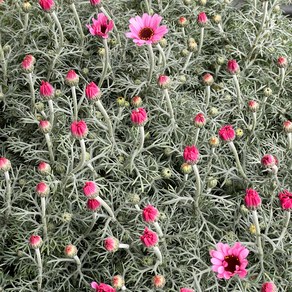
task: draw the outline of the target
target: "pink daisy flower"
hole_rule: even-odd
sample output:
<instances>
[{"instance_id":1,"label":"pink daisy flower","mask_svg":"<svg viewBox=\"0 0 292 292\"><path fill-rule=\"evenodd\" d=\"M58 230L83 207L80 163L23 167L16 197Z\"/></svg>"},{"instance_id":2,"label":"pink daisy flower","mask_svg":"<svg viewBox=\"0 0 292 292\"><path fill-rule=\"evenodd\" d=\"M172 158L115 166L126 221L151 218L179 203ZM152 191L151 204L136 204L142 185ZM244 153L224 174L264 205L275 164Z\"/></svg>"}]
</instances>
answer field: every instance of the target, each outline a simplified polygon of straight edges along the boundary
<instances>
[{"instance_id":1,"label":"pink daisy flower","mask_svg":"<svg viewBox=\"0 0 292 292\"><path fill-rule=\"evenodd\" d=\"M241 245L241 243L237 242L231 248L228 244L224 244L220 242L216 246L217 250L211 250L210 253L212 266L212 270L217 273L218 278L230 279L232 277L237 274L240 278L244 278L247 274L246 265L247 267L248 262L246 258L249 253L248 249Z\"/></svg>"},{"instance_id":2,"label":"pink daisy flower","mask_svg":"<svg viewBox=\"0 0 292 292\"><path fill-rule=\"evenodd\" d=\"M100 12L97 16L97 19L93 18L92 17L93 24L91 25L86 25L92 35L96 35L106 39L108 38L108 33L113 30L114 25L113 21L108 19L108 18L105 14L101 13Z\"/></svg>"},{"instance_id":3,"label":"pink daisy flower","mask_svg":"<svg viewBox=\"0 0 292 292\"><path fill-rule=\"evenodd\" d=\"M141 16L143 17L137 16L129 20L130 24L129 26L130 32L126 33L127 38L132 38L134 42L139 46L146 44L150 45L159 41L168 31L167 26L164 25L160 26L160 24L162 17L157 14L155 14L152 16L145 13Z\"/></svg>"}]
</instances>

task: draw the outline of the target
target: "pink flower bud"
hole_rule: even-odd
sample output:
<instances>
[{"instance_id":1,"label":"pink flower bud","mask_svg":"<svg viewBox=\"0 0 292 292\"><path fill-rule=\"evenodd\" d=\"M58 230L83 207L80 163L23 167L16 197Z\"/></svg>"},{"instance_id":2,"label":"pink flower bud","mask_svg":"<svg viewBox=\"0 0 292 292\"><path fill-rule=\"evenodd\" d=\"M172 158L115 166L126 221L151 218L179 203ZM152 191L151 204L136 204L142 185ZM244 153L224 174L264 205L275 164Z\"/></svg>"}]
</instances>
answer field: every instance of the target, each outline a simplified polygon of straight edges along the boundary
<instances>
[{"instance_id":1,"label":"pink flower bud","mask_svg":"<svg viewBox=\"0 0 292 292\"><path fill-rule=\"evenodd\" d=\"M52 128L52 127L49 121L45 120L41 120L39 123L39 129L45 134L50 132Z\"/></svg>"},{"instance_id":2,"label":"pink flower bud","mask_svg":"<svg viewBox=\"0 0 292 292\"><path fill-rule=\"evenodd\" d=\"M277 64L279 68L286 68L288 66L288 62L286 58L284 56L280 56L277 61Z\"/></svg>"},{"instance_id":3,"label":"pink flower bud","mask_svg":"<svg viewBox=\"0 0 292 292\"><path fill-rule=\"evenodd\" d=\"M99 192L99 187L97 186L95 182L92 181L88 181L84 184L83 188L83 192L86 197L90 199L96 198Z\"/></svg>"},{"instance_id":4,"label":"pink flower bud","mask_svg":"<svg viewBox=\"0 0 292 292\"><path fill-rule=\"evenodd\" d=\"M38 166L38 170L40 174L45 175L46 175L50 174L51 170L51 166L48 163L44 162L40 162Z\"/></svg>"},{"instance_id":5,"label":"pink flower bud","mask_svg":"<svg viewBox=\"0 0 292 292\"><path fill-rule=\"evenodd\" d=\"M240 70L240 68L236 60L232 59L233 60L229 60L227 64L227 71L231 74L237 74Z\"/></svg>"},{"instance_id":6,"label":"pink flower bud","mask_svg":"<svg viewBox=\"0 0 292 292\"><path fill-rule=\"evenodd\" d=\"M66 76L65 81L67 85L73 87L73 86L77 86L79 82L79 77L74 70L69 70Z\"/></svg>"},{"instance_id":7,"label":"pink flower bud","mask_svg":"<svg viewBox=\"0 0 292 292\"><path fill-rule=\"evenodd\" d=\"M143 234L140 238L141 242L147 247L151 247L155 246L158 242L159 239L157 233L152 231L147 227L145 227Z\"/></svg>"},{"instance_id":8,"label":"pink flower bud","mask_svg":"<svg viewBox=\"0 0 292 292\"><path fill-rule=\"evenodd\" d=\"M163 75L159 75L157 82L160 87L164 89L168 88L171 82L171 80L169 76Z\"/></svg>"},{"instance_id":9,"label":"pink flower bud","mask_svg":"<svg viewBox=\"0 0 292 292\"><path fill-rule=\"evenodd\" d=\"M208 19L205 13L206 12L203 12L199 13L199 14L197 18L197 21L198 25L202 27L206 26L206 25L208 21Z\"/></svg>"},{"instance_id":10,"label":"pink flower bud","mask_svg":"<svg viewBox=\"0 0 292 292\"><path fill-rule=\"evenodd\" d=\"M45 99L52 99L54 97L55 91L53 87L50 83L43 80L41 81L40 92L40 96Z\"/></svg>"},{"instance_id":11,"label":"pink flower bud","mask_svg":"<svg viewBox=\"0 0 292 292\"><path fill-rule=\"evenodd\" d=\"M196 115L193 121L194 121L194 125L199 128L200 128L204 127L206 123L206 119L203 113L200 113Z\"/></svg>"},{"instance_id":12,"label":"pink flower bud","mask_svg":"<svg viewBox=\"0 0 292 292\"><path fill-rule=\"evenodd\" d=\"M144 125L147 121L147 114L145 109L143 108L138 108L134 110L133 110L131 114L131 119L132 123L136 126L144 126Z\"/></svg>"},{"instance_id":13,"label":"pink flower bud","mask_svg":"<svg viewBox=\"0 0 292 292\"><path fill-rule=\"evenodd\" d=\"M46 12L50 12L54 7L54 5L55 5L53 0L39 0L39 4L44 11Z\"/></svg>"},{"instance_id":14,"label":"pink flower bud","mask_svg":"<svg viewBox=\"0 0 292 292\"><path fill-rule=\"evenodd\" d=\"M288 120L283 123L283 128L286 133L292 133L292 122Z\"/></svg>"},{"instance_id":15,"label":"pink flower bud","mask_svg":"<svg viewBox=\"0 0 292 292\"><path fill-rule=\"evenodd\" d=\"M115 275L112 280L112 284L114 288L119 289L121 289L125 284L123 277L119 275Z\"/></svg>"},{"instance_id":16,"label":"pink flower bud","mask_svg":"<svg viewBox=\"0 0 292 292\"><path fill-rule=\"evenodd\" d=\"M276 285L272 282L267 282L263 283L261 290L261 292L277 292L277 288Z\"/></svg>"},{"instance_id":17,"label":"pink flower bud","mask_svg":"<svg viewBox=\"0 0 292 292\"><path fill-rule=\"evenodd\" d=\"M36 249L38 249L42 244L42 238L40 236L36 235L31 235L33 236L30 236L29 240L29 244L31 248Z\"/></svg>"},{"instance_id":18,"label":"pink flower bud","mask_svg":"<svg viewBox=\"0 0 292 292\"><path fill-rule=\"evenodd\" d=\"M181 16L180 18L179 16L178 24L182 26L185 26L187 23L187 18L183 16Z\"/></svg>"},{"instance_id":19,"label":"pink flower bud","mask_svg":"<svg viewBox=\"0 0 292 292\"><path fill-rule=\"evenodd\" d=\"M197 163L199 159L199 150L195 147L197 146L194 145L190 146L186 146L183 153L183 157L185 162L191 165L193 165Z\"/></svg>"},{"instance_id":20,"label":"pink flower bud","mask_svg":"<svg viewBox=\"0 0 292 292\"><path fill-rule=\"evenodd\" d=\"M166 281L164 276L162 275L155 275L153 278L153 284L155 288L163 288L165 285Z\"/></svg>"},{"instance_id":21,"label":"pink flower bud","mask_svg":"<svg viewBox=\"0 0 292 292\"><path fill-rule=\"evenodd\" d=\"M98 6L101 2L101 0L90 0L90 4L93 6Z\"/></svg>"},{"instance_id":22,"label":"pink flower bud","mask_svg":"<svg viewBox=\"0 0 292 292\"><path fill-rule=\"evenodd\" d=\"M101 207L101 203L96 199L88 199L87 204L88 211L89 210L94 212L96 211Z\"/></svg>"},{"instance_id":23,"label":"pink flower bud","mask_svg":"<svg viewBox=\"0 0 292 292\"><path fill-rule=\"evenodd\" d=\"M257 191L253 189L246 189L246 194L244 200L245 200L245 204L247 208L254 209L258 208L261 204L261 199Z\"/></svg>"},{"instance_id":24,"label":"pink flower bud","mask_svg":"<svg viewBox=\"0 0 292 292\"><path fill-rule=\"evenodd\" d=\"M91 282L91 288L95 289L96 292L116 292L116 289L111 287L112 286L102 283L99 284L95 282Z\"/></svg>"},{"instance_id":25,"label":"pink flower bud","mask_svg":"<svg viewBox=\"0 0 292 292\"><path fill-rule=\"evenodd\" d=\"M222 127L221 128L218 133L221 140L226 141L224 142L229 142L234 140L235 138L235 132L232 126L231 125L227 125Z\"/></svg>"},{"instance_id":26,"label":"pink flower bud","mask_svg":"<svg viewBox=\"0 0 292 292\"><path fill-rule=\"evenodd\" d=\"M259 108L259 106L258 102L257 102L254 100L250 100L248 103L248 107L251 112L257 112Z\"/></svg>"},{"instance_id":27,"label":"pink flower bud","mask_svg":"<svg viewBox=\"0 0 292 292\"><path fill-rule=\"evenodd\" d=\"M101 92L98 86L93 82L90 83L86 86L85 93L88 100L96 100L100 98L101 94Z\"/></svg>"},{"instance_id":28,"label":"pink flower bud","mask_svg":"<svg viewBox=\"0 0 292 292\"><path fill-rule=\"evenodd\" d=\"M85 121L81 120L79 121L74 121L71 125L70 130L71 128L71 133L73 136L74 137L78 139L82 139L86 137L88 133L88 129L86 124Z\"/></svg>"},{"instance_id":29,"label":"pink flower bud","mask_svg":"<svg viewBox=\"0 0 292 292\"><path fill-rule=\"evenodd\" d=\"M8 161L8 159L4 157L0 157L0 172L5 172L10 170L11 168L11 163L9 159Z\"/></svg>"},{"instance_id":30,"label":"pink flower bud","mask_svg":"<svg viewBox=\"0 0 292 292\"><path fill-rule=\"evenodd\" d=\"M194 292L194 290L189 288L182 288L181 287L180 292Z\"/></svg>"},{"instance_id":31,"label":"pink flower bud","mask_svg":"<svg viewBox=\"0 0 292 292\"><path fill-rule=\"evenodd\" d=\"M76 246L71 244L70 244L66 246L64 250L64 252L67 257L74 258L76 256L78 251Z\"/></svg>"},{"instance_id":32,"label":"pink flower bud","mask_svg":"<svg viewBox=\"0 0 292 292\"><path fill-rule=\"evenodd\" d=\"M22 69L27 73L31 73L33 71L35 62L35 58L31 55L26 55L23 60L21 64Z\"/></svg>"},{"instance_id":33,"label":"pink flower bud","mask_svg":"<svg viewBox=\"0 0 292 292\"><path fill-rule=\"evenodd\" d=\"M41 183L37 184L36 189L35 189L38 196L43 197L47 196L49 194L50 190L49 186L44 182L39 182Z\"/></svg>"},{"instance_id":34,"label":"pink flower bud","mask_svg":"<svg viewBox=\"0 0 292 292\"><path fill-rule=\"evenodd\" d=\"M104 240L104 245L105 249L109 252L116 252L119 248L119 240L113 237L109 237Z\"/></svg>"},{"instance_id":35,"label":"pink flower bud","mask_svg":"<svg viewBox=\"0 0 292 292\"><path fill-rule=\"evenodd\" d=\"M287 190L284 190L284 191L278 194L280 200L281 206L283 210L291 210L292 208L292 193Z\"/></svg>"},{"instance_id":36,"label":"pink flower bud","mask_svg":"<svg viewBox=\"0 0 292 292\"><path fill-rule=\"evenodd\" d=\"M277 164L277 160L276 160L275 156L274 156L270 154L267 154L262 157L261 162L262 166L264 166L266 168L271 168Z\"/></svg>"},{"instance_id":37,"label":"pink flower bud","mask_svg":"<svg viewBox=\"0 0 292 292\"><path fill-rule=\"evenodd\" d=\"M152 223L158 220L159 216L159 211L153 206L149 204L143 209L142 216L144 221L148 223Z\"/></svg>"},{"instance_id":38,"label":"pink flower bud","mask_svg":"<svg viewBox=\"0 0 292 292\"><path fill-rule=\"evenodd\" d=\"M214 79L212 74L208 73L207 73L203 75L202 80L203 84L206 86L210 86L214 83Z\"/></svg>"},{"instance_id":39,"label":"pink flower bud","mask_svg":"<svg viewBox=\"0 0 292 292\"><path fill-rule=\"evenodd\" d=\"M136 108L140 107L142 104L142 98L139 96L134 96L131 101L131 105Z\"/></svg>"}]
</instances>

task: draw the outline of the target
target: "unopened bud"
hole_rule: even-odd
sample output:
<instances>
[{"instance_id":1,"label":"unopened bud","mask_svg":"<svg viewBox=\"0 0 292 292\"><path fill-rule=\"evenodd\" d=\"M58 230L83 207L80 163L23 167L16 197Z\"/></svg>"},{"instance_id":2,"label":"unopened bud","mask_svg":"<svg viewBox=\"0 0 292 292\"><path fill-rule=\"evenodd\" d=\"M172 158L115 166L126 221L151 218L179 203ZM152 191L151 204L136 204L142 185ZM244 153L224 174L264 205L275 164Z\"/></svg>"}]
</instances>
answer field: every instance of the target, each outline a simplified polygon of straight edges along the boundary
<instances>
[{"instance_id":1,"label":"unopened bud","mask_svg":"<svg viewBox=\"0 0 292 292\"><path fill-rule=\"evenodd\" d=\"M181 166L181 170L183 174L190 174L192 171L192 167L191 165L187 163L183 163Z\"/></svg>"}]
</instances>

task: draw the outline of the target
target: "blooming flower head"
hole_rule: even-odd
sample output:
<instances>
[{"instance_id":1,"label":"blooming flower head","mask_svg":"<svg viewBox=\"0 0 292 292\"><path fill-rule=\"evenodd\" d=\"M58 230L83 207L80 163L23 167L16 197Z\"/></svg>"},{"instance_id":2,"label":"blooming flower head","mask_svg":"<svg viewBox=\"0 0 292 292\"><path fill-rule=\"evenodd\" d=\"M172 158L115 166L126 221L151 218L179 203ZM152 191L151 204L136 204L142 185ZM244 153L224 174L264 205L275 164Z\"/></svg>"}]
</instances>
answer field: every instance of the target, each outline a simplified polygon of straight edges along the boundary
<instances>
[{"instance_id":1,"label":"blooming flower head","mask_svg":"<svg viewBox=\"0 0 292 292\"><path fill-rule=\"evenodd\" d=\"M74 256L76 256L78 251L76 246L71 244L70 244L66 246L64 250L64 252L67 257L74 258Z\"/></svg>"},{"instance_id":2,"label":"blooming flower head","mask_svg":"<svg viewBox=\"0 0 292 292\"><path fill-rule=\"evenodd\" d=\"M248 262L246 258L249 253L248 249L241 245L241 243L237 242L231 248L228 244L224 244L220 242L216 246L216 250L211 250L210 253L212 266L212 270L217 273L217 277L227 279L227 280L236 275L243 279L247 274L246 265L247 267Z\"/></svg>"},{"instance_id":3,"label":"blooming flower head","mask_svg":"<svg viewBox=\"0 0 292 292\"><path fill-rule=\"evenodd\" d=\"M206 119L203 113L198 113L195 117L193 121L195 126L199 128L203 128L201 127L205 126L206 122Z\"/></svg>"},{"instance_id":4,"label":"blooming flower head","mask_svg":"<svg viewBox=\"0 0 292 292\"><path fill-rule=\"evenodd\" d=\"M262 166L264 166L266 168L270 168L274 167L277 163L277 161L275 157L276 156L274 156L270 154L267 154L262 157L261 162Z\"/></svg>"},{"instance_id":5,"label":"blooming flower head","mask_svg":"<svg viewBox=\"0 0 292 292\"><path fill-rule=\"evenodd\" d=\"M227 64L227 71L231 74L235 74L239 72L240 70L240 68L236 60L232 59L233 60L229 60Z\"/></svg>"},{"instance_id":6,"label":"blooming flower head","mask_svg":"<svg viewBox=\"0 0 292 292\"><path fill-rule=\"evenodd\" d=\"M75 86L77 86L79 82L79 77L74 70L69 70L65 78L65 80L66 84L72 87Z\"/></svg>"},{"instance_id":7,"label":"blooming flower head","mask_svg":"<svg viewBox=\"0 0 292 292\"><path fill-rule=\"evenodd\" d=\"M208 21L208 19L205 13L206 12L202 12L198 14L197 21L198 25L202 27L206 25Z\"/></svg>"},{"instance_id":8,"label":"blooming flower head","mask_svg":"<svg viewBox=\"0 0 292 292\"><path fill-rule=\"evenodd\" d=\"M35 59L32 55L26 55L23 60L21 64L22 69L27 73L31 73L32 72L34 67Z\"/></svg>"},{"instance_id":9,"label":"blooming flower head","mask_svg":"<svg viewBox=\"0 0 292 292\"><path fill-rule=\"evenodd\" d=\"M113 30L114 24L113 20L109 20L107 16L105 14L101 13L100 12L97 16L97 19L93 18L92 17L93 24L91 25L86 25L92 35L99 36L105 39L109 38L108 37L108 33Z\"/></svg>"},{"instance_id":10,"label":"blooming flower head","mask_svg":"<svg viewBox=\"0 0 292 292\"><path fill-rule=\"evenodd\" d=\"M86 137L88 133L88 129L86 123L82 120L78 121L74 121L71 125L70 130L71 128L71 133L75 138L82 139Z\"/></svg>"},{"instance_id":11,"label":"blooming flower head","mask_svg":"<svg viewBox=\"0 0 292 292\"><path fill-rule=\"evenodd\" d=\"M147 113L145 109L143 108L137 108L131 112L131 120L134 125L139 126L143 126L147 121Z\"/></svg>"},{"instance_id":12,"label":"blooming flower head","mask_svg":"<svg viewBox=\"0 0 292 292\"><path fill-rule=\"evenodd\" d=\"M116 289L111 287L112 286L102 283L98 284L97 282L91 282L91 288L95 289L96 292L116 292Z\"/></svg>"},{"instance_id":13,"label":"blooming flower head","mask_svg":"<svg viewBox=\"0 0 292 292\"><path fill-rule=\"evenodd\" d=\"M283 210L292 210L292 193L287 190L283 190L285 191L279 193L279 195L278 195L280 200L281 206Z\"/></svg>"},{"instance_id":14,"label":"blooming flower head","mask_svg":"<svg viewBox=\"0 0 292 292\"><path fill-rule=\"evenodd\" d=\"M288 62L286 58L287 57L281 56L280 56L277 61L277 64L279 68L286 68L288 66Z\"/></svg>"},{"instance_id":15,"label":"blooming flower head","mask_svg":"<svg viewBox=\"0 0 292 292\"><path fill-rule=\"evenodd\" d=\"M50 189L48 185L44 182L39 182L41 183L38 183L35 190L36 190L37 195L41 196L39 197L44 197L48 195L50 191Z\"/></svg>"},{"instance_id":16,"label":"blooming flower head","mask_svg":"<svg viewBox=\"0 0 292 292\"><path fill-rule=\"evenodd\" d=\"M231 125L227 125L225 126L224 126L220 129L218 133L221 140L226 141L224 142L229 142L234 140L235 138L235 132L232 126Z\"/></svg>"},{"instance_id":17,"label":"blooming flower head","mask_svg":"<svg viewBox=\"0 0 292 292\"><path fill-rule=\"evenodd\" d=\"M39 4L43 10L43 11L48 12L49 12L53 9L55 4L54 1L55 0L39 0Z\"/></svg>"},{"instance_id":18,"label":"blooming flower head","mask_svg":"<svg viewBox=\"0 0 292 292\"><path fill-rule=\"evenodd\" d=\"M158 220L159 216L159 211L153 206L149 204L143 209L142 216L144 221L148 223L152 223Z\"/></svg>"},{"instance_id":19,"label":"blooming flower head","mask_svg":"<svg viewBox=\"0 0 292 292\"><path fill-rule=\"evenodd\" d=\"M48 163L44 162L40 162L38 166L38 170L40 174L46 175L50 174L51 170L51 166Z\"/></svg>"},{"instance_id":20,"label":"blooming flower head","mask_svg":"<svg viewBox=\"0 0 292 292\"><path fill-rule=\"evenodd\" d=\"M96 197L97 197L99 191L99 187L97 186L95 182L91 181L87 181L87 183L86 181L83 187L83 192L86 197L90 199L92 199Z\"/></svg>"},{"instance_id":21,"label":"blooming flower head","mask_svg":"<svg viewBox=\"0 0 292 292\"><path fill-rule=\"evenodd\" d=\"M165 285L166 281L164 276L162 275L155 275L153 278L153 284L155 288L163 288Z\"/></svg>"},{"instance_id":22,"label":"blooming flower head","mask_svg":"<svg viewBox=\"0 0 292 292\"><path fill-rule=\"evenodd\" d=\"M289 120L287 120L283 122L283 128L286 133L292 133L292 122Z\"/></svg>"},{"instance_id":23,"label":"blooming flower head","mask_svg":"<svg viewBox=\"0 0 292 292\"><path fill-rule=\"evenodd\" d=\"M180 292L194 292L194 290L189 288L182 288L181 287Z\"/></svg>"},{"instance_id":24,"label":"blooming flower head","mask_svg":"<svg viewBox=\"0 0 292 292\"><path fill-rule=\"evenodd\" d=\"M147 227L145 227L143 234L140 238L141 242L147 247L151 247L155 246L158 242L159 239L157 233L152 231Z\"/></svg>"},{"instance_id":25,"label":"blooming flower head","mask_svg":"<svg viewBox=\"0 0 292 292\"><path fill-rule=\"evenodd\" d=\"M246 195L244 199L245 200L245 204L247 208L251 208L254 209L260 206L261 202L261 199L257 191L253 189L246 189Z\"/></svg>"},{"instance_id":26,"label":"blooming flower head","mask_svg":"<svg viewBox=\"0 0 292 292\"><path fill-rule=\"evenodd\" d=\"M98 6L101 2L101 0L89 0L91 5L94 6Z\"/></svg>"},{"instance_id":27,"label":"blooming flower head","mask_svg":"<svg viewBox=\"0 0 292 292\"><path fill-rule=\"evenodd\" d=\"M109 252L116 252L119 248L119 240L113 237L109 237L104 240L104 245L105 249Z\"/></svg>"},{"instance_id":28,"label":"blooming flower head","mask_svg":"<svg viewBox=\"0 0 292 292\"><path fill-rule=\"evenodd\" d=\"M89 210L94 212L96 211L100 208L101 204L97 199L88 199L87 204L88 211Z\"/></svg>"},{"instance_id":29,"label":"blooming flower head","mask_svg":"<svg viewBox=\"0 0 292 292\"><path fill-rule=\"evenodd\" d=\"M125 284L125 282L122 276L118 275L115 275L112 280L112 284L114 288L121 289Z\"/></svg>"},{"instance_id":30,"label":"blooming flower head","mask_svg":"<svg viewBox=\"0 0 292 292\"><path fill-rule=\"evenodd\" d=\"M277 288L276 285L272 282L267 282L263 283L261 290L261 292L277 292Z\"/></svg>"},{"instance_id":31,"label":"blooming flower head","mask_svg":"<svg viewBox=\"0 0 292 292\"><path fill-rule=\"evenodd\" d=\"M141 16L143 17L137 16L129 20L130 24L129 26L130 32L126 33L127 38L132 38L134 42L139 46L146 44L150 45L151 44L159 42L168 31L167 27L164 25L160 26L160 24L162 17L156 14L152 16L145 13Z\"/></svg>"},{"instance_id":32,"label":"blooming flower head","mask_svg":"<svg viewBox=\"0 0 292 292\"><path fill-rule=\"evenodd\" d=\"M31 248L36 249L40 247L42 243L42 238L38 235L34 235L30 236L29 240L29 244Z\"/></svg>"},{"instance_id":33,"label":"blooming flower head","mask_svg":"<svg viewBox=\"0 0 292 292\"><path fill-rule=\"evenodd\" d=\"M8 161L8 159L4 157L0 157L0 172L4 172L9 171L11 167L11 163L9 159Z\"/></svg>"},{"instance_id":34,"label":"blooming flower head","mask_svg":"<svg viewBox=\"0 0 292 292\"><path fill-rule=\"evenodd\" d=\"M183 157L186 163L193 165L197 163L199 159L199 151L195 145L191 145L193 146L186 146L183 153Z\"/></svg>"},{"instance_id":35,"label":"blooming flower head","mask_svg":"<svg viewBox=\"0 0 292 292\"><path fill-rule=\"evenodd\" d=\"M85 93L88 100L95 100L100 98L101 94L101 92L98 86L93 82L90 83L86 86Z\"/></svg>"},{"instance_id":36,"label":"blooming flower head","mask_svg":"<svg viewBox=\"0 0 292 292\"><path fill-rule=\"evenodd\" d=\"M52 99L54 96L55 92L54 88L50 83L43 80L41 81L40 92L40 96L45 99Z\"/></svg>"}]
</instances>

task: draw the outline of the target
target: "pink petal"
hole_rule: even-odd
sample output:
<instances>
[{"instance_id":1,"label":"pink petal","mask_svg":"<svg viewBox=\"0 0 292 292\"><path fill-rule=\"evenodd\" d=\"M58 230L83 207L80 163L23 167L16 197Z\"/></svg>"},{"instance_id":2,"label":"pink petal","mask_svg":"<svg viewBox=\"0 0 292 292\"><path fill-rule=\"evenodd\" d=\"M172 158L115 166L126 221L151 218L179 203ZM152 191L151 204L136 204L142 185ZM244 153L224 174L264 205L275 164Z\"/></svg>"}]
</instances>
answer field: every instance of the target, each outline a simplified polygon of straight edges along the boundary
<instances>
[{"instance_id":1,"label":"pink petal","mask_svg":"<svg viewBox=\"0 0 292 292\"><path fill-rule=\"evenodd\" d=\"M216 258L212 258L211 261L212 264L217 265L222 265L222 261Z\"/></svg>"}]
</instances>

